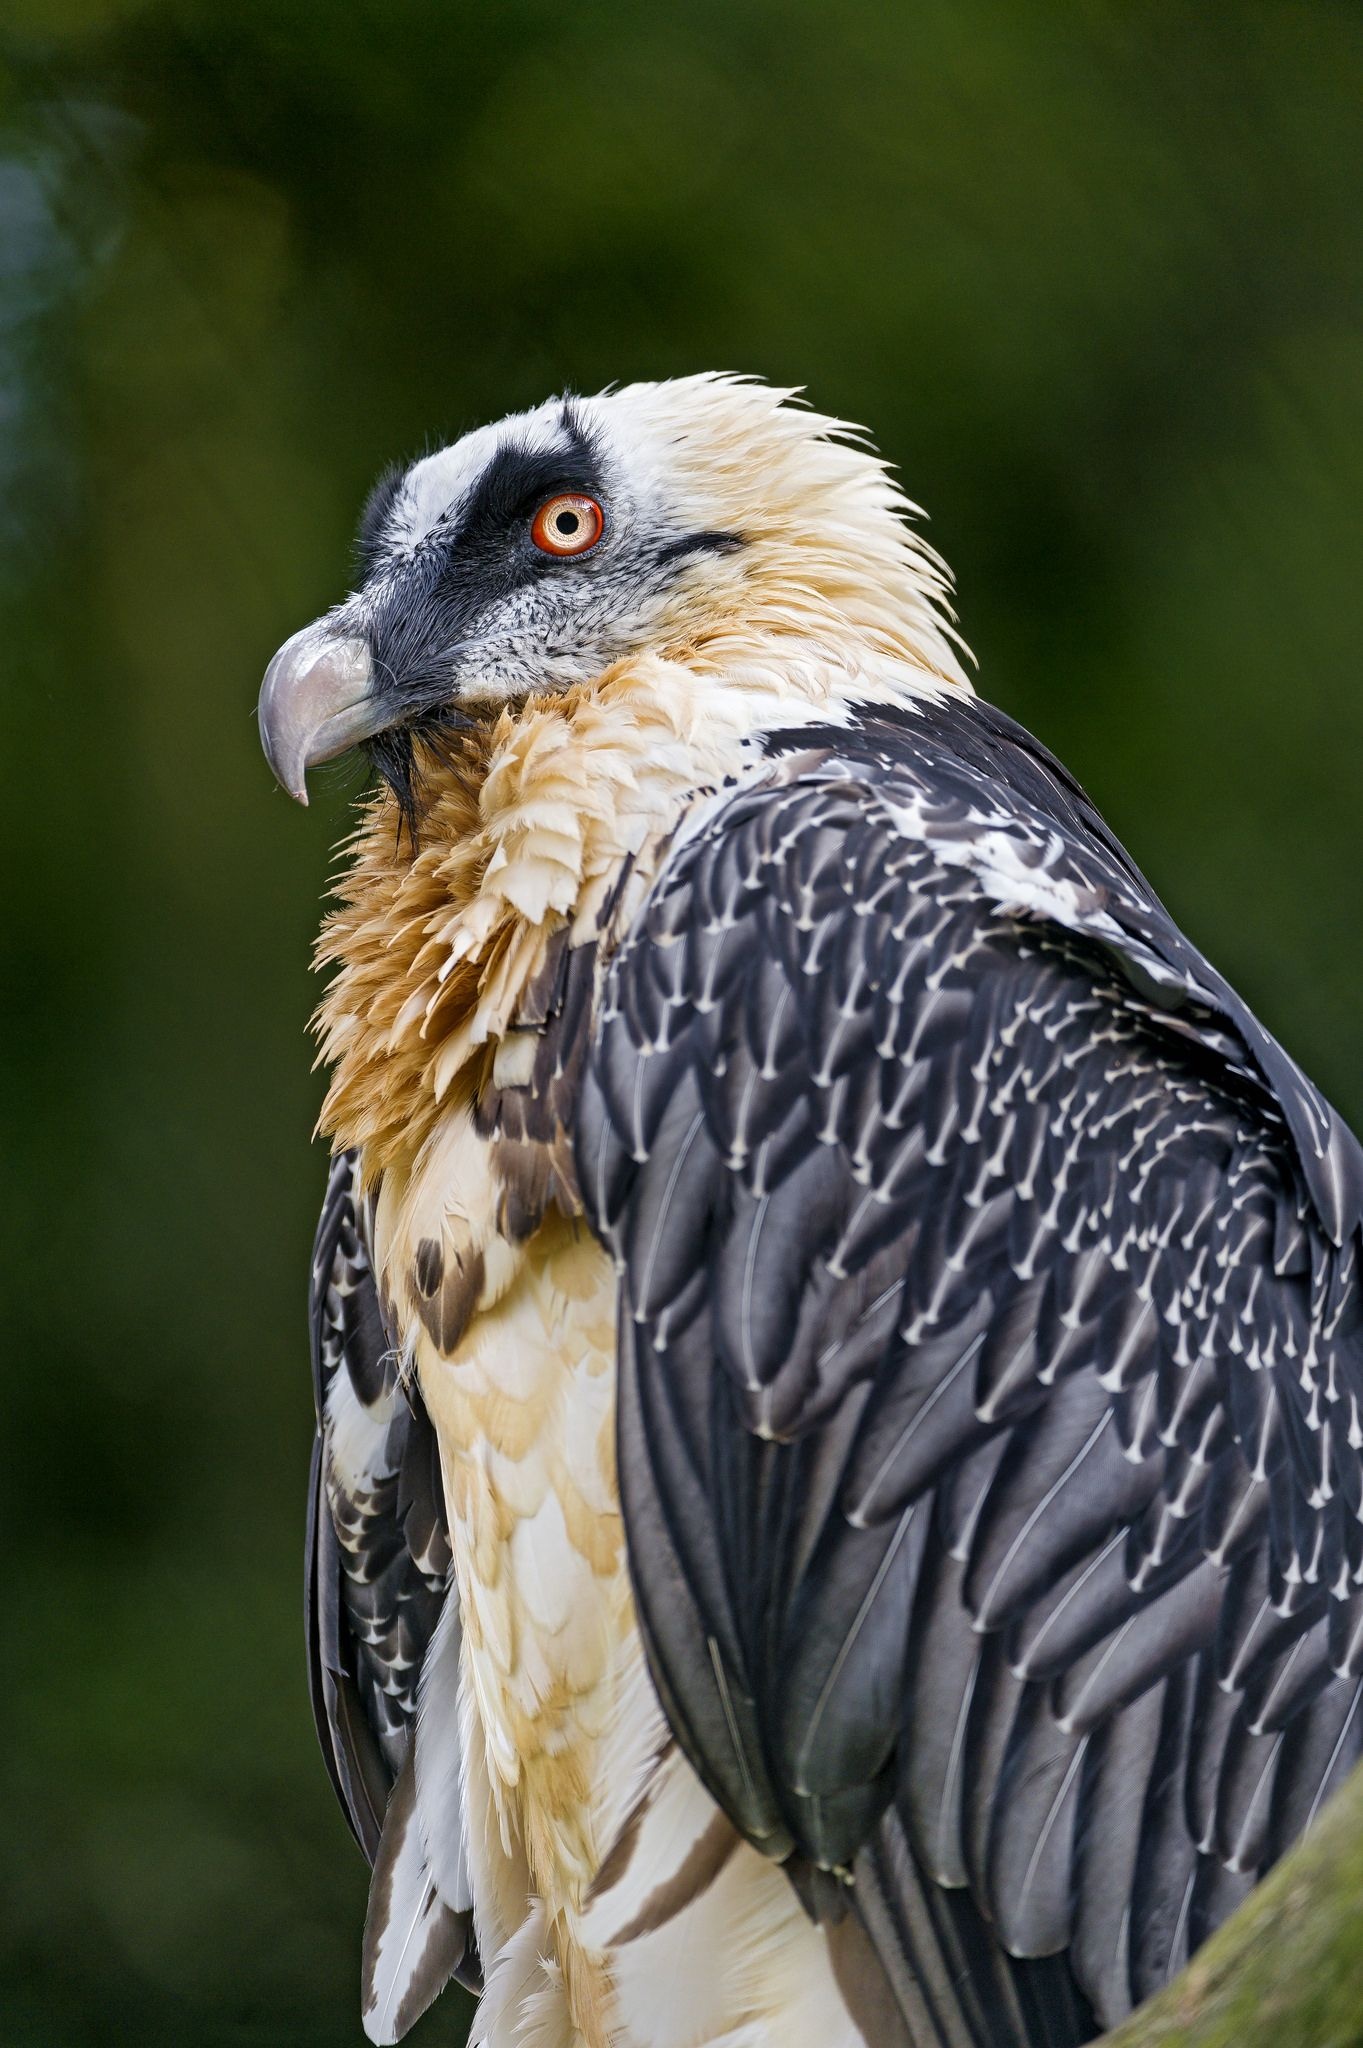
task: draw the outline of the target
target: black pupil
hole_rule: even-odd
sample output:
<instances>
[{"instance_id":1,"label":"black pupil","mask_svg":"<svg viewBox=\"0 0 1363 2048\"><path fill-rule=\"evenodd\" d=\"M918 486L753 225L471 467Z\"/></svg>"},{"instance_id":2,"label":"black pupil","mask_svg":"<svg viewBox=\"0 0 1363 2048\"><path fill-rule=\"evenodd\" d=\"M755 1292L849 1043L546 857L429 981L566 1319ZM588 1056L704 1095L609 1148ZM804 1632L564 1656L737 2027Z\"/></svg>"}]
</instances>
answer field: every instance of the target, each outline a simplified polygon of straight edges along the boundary
<instances>
[{"instance_id":1,"label":"black pupil","mask_svg":"<svg viewBox=\"0 0 1363 2048\"><path fill-rule=\"evenodd\" d=\"M559 534L565 537L571 537L577 533L580 522L579 515L574 511L565 509L556 516L555 525Z\"/></svg>"}]
</instances>

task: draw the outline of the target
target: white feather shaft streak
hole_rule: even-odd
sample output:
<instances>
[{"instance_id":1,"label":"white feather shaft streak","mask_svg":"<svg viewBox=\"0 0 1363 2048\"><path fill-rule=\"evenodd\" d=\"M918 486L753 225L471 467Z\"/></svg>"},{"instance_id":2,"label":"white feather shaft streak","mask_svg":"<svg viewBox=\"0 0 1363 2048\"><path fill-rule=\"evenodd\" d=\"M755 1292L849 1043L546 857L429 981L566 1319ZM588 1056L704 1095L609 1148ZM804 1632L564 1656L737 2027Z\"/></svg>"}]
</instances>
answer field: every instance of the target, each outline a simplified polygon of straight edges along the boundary
<instances>
[{"instance_id":1,"label":"white feather shaft streak","mask_svg":"<svg viewBox=\"0 0 1363 2048\"><path fill-rule=\"evenodd\" d=\"M467 1912L474 1906L463 1805L463 1748L460 1725L460 1666L462 1639L457 1595L449 1591L420 1677L414 1744L415 1809L426 1859L435 1885L443 1902L455 1912Z\"/></svg>"}]
</instances>

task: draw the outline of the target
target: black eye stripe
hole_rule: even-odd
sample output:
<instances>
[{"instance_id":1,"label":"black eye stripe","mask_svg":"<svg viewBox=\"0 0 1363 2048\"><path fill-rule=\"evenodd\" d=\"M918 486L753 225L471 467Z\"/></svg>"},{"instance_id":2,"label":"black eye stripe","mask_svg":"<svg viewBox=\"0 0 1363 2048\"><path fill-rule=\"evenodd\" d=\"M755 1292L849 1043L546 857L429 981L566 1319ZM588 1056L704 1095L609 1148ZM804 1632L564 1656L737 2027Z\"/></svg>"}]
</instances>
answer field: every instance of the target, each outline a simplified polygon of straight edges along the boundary
<instances>
[{"instance_id":1,"label":"black eye stripe","mask_svg":"<svg viewBox=\"0 0 1363 2048\"><path fill-rule=\"evenodd\" d=\"M653 558L660 565L683 558L689 555L705 553L724 554L737 551L746 544L742 534L715 530L698 532L683 536L660 547Z\"/></svg>"},{"instance_id":2,"label":"black eye stripe","mask_svg":"<svg viewBox=\"0 0 1363 2048\"><path fill-rule=\"evenodd\" d=\"M513 441L503 444L493 456L473 490L459 520L456 542L475 535L489 535L529 518L547 501L555 496L578 495L604 500L602 467L591 438L571 405L563 406L561 420L565 443L557 449L535 450Z\"/></svg>"},{"instance_id":3,"label":"black eye stripe","mask_svg":"<svg viewBox=\"0 0 1363 2048\"><path fill-rule=\"evenodd\" d=\"M457 552L503 545L509 533L531 519L548 498L577 494L602 499L602 470L593 437L570 399L560 407L561 446L551 449L531 449L514 440L503 443L495 452L462 507L439 517L419 547L423 555L429 543L453 562ZM408 471L402 464L388 466L371 491L362 512L353 547L360 581L368 580L381 565L383 535ZM578 529L564 528L566 538Z\"/></svg>"}]
</instances>

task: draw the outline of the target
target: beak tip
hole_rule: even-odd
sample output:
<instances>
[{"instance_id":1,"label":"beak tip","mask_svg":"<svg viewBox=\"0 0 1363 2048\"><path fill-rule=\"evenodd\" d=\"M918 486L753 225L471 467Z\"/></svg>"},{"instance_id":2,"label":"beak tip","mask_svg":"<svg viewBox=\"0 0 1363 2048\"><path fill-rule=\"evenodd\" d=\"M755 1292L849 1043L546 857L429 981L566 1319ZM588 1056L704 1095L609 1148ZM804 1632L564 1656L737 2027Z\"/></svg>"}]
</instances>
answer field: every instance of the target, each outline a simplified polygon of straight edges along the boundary
<instances>
[{"instance_id":1,"label":"beak tip","mask_svg":"<svg viewBox=\"0 0 1363 2048\"><path fill-rule=\"evenodd\" d=\"M295 634L269 663L257 708L262 750L280 785L291 798L305 808L309 804L306 778L309 767L345 751L375 729L374 706L367 693L373 665L368 647L361 639L328 639L316 625Z\"/></svg>"}]
</instances>

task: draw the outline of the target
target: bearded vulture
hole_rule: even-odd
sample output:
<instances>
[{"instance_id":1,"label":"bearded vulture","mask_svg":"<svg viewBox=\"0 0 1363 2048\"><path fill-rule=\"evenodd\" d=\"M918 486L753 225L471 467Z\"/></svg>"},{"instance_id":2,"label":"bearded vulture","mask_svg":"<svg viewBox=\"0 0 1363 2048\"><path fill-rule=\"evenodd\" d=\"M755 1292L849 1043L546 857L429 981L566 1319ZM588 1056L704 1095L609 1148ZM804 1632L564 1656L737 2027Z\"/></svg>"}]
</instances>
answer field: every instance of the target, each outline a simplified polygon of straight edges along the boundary
<instances>
[{"instance_id":1,"label":"bearded vulture","mask_svg":"<svg viewBox=\"0 0 1363 2048\"><path fill-rule=\"evenodd\" d=\"M913 531L913 508L861 437L754 380L698 376L551 402L387 475L363 515L357 589L275 655L259 703L267 759L300 802L311 767L363 743L376 771L319 944L331 1167L310 1290L317 1420L307 1573L313 1703L331 1779L373 1873L363 1960L363 2021L373 2042L395 2042L452 1976L481 1993L472 2039L491 2048L1072 2048L1164 1984L1311 1822L1363 1748L1363 1151L1333 1111L1174 923L1071 775L965 680L944 566Z\"/></svg>"}]
</instances>

